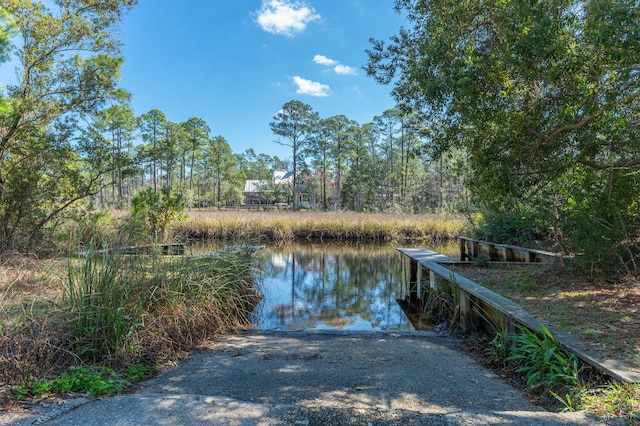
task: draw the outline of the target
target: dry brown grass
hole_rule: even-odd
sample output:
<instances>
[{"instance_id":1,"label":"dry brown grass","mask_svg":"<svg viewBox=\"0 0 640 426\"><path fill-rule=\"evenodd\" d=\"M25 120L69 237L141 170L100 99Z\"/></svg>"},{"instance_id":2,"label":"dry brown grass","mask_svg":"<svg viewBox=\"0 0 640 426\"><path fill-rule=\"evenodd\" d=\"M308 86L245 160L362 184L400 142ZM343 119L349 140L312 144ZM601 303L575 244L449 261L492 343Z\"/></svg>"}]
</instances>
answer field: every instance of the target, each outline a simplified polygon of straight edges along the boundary
<instances>
[{"instance_id":1,"label":"dry brown grass","mask_svg":"<svg viewBox=\"0 0 640 426\"><path fill-rule=\"evenodd\" d=\"M4 322L23 315L28 315L47 306L60 295L59 277L64 274L65 261L61 259L40 259L35 256L11 252L0 256L0 321Z\"/></svg>"},{"instance_id":2,"label":"dry brown grass","mask_svg":"<svg viewBox=\"0 0 640 426\"><path fill-rule=\"evenodd\" d=\"M368 214L362 213L336 212L319 213L313 212L261 212L239 211L192 211L186 221L176 226L176 232L188 239L250 239L275 242L285 242L302 239L335 240L341 241L348 240L389 242L404 241L421 241L438 243L455 239L461 232L465 224L464 218L452 216L429 215Z\"/></svg>"}]
</instances>

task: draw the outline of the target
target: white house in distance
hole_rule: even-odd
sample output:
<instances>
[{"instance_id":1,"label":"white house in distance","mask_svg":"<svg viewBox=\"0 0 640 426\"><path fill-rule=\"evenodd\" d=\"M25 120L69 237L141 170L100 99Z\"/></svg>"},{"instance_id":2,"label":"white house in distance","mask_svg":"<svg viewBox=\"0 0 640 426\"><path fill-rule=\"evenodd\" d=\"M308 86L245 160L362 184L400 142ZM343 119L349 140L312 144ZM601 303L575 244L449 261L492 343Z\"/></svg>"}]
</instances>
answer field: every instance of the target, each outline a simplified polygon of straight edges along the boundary
<instances>
[{"instance_id":1,"label":"white house in distance","mask_svg":"<svg viewBox=\"0 0 640 426\"><path fill-rule=\"evenodd\" d=\"M243 192L246 205L254 205L269 204L275 201L275 197L276 193L285 194L289 195L291 191L291 186L293 182L293 176L292 172L280 171L274 171L272 181L264 180L246 180Z\"/></svg>"}]
</instances>

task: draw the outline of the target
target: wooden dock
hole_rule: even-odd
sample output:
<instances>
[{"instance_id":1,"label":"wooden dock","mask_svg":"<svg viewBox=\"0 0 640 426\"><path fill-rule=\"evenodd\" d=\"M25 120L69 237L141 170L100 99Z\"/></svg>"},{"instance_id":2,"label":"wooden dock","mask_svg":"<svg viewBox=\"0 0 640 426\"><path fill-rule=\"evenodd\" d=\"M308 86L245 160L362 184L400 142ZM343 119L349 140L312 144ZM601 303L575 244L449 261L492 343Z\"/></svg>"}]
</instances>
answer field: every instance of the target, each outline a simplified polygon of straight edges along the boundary
<instances>
[{"instance_id":1,"label":"wooden dock","mask_svg":"<svg viewBox=\"0 0 640 426\"><path fill-rule=\"evenodd\" d=\"M451 292L459 292L460 314L460 326L464 332L476 329L494 333L496 328L511 333L516 332L516 325L524 326L536 333L540 333L542 322L513 302L496 293L445 267L441 263L455 262L455 260L430 250L398 248L398 251L408 258L410 263L410 274L409 285L410 289L409 302L419 302L420 293L425 287L432 288L436 287ZM560 332L546 325L560 345L588 364L617 380L630 383L640 383L640 371L632 369L620 361L612 359L603 359L595 352L569 333Z\"/></svg>"},{"instance_id":2,"label":"wooden dock","mask_svg":"<svg viewBox=\"0 0 640 426\"><path fill-rule=\"evenodd\" d=\"M185 251L185 244L181 243L167 243L163 244L151 244L131 246L119 247L80 252L75 255L86 256L90 254L99 255L107 253L113 253L129 255L144 254L152 254L155 250L164 255L184 255Z\"/></svg>"},{"instance_id":3,"label":"wooden dock","mask_svg":"<svg viewBox=\"0 0 640 426\"><path fill-rule=\"evenodd\" d=\"M484 256L492 261L514 262L537 263L556 263L563 262L565 256L556 253L504 244L499 244L466 237L459 237L460 249L460 261L470 260L471 261L476 260Z\"/></svg>"}]
</instances>

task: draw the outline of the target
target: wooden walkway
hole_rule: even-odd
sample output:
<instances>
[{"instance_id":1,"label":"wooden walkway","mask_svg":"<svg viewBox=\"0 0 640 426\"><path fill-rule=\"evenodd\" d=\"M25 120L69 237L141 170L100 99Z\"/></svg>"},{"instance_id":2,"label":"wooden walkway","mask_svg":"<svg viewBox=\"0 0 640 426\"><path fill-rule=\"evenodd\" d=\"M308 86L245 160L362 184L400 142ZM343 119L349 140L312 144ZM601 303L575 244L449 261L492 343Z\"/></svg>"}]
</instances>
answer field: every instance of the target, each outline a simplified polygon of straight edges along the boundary
<instances>
[{"instance_id":1,"label":"wooden walkway","mask_svg":"<svg viewBox=\"0 0 640 426\"><path fill-rule=\"evenodd\" d=\"M156 251L164 255L184 255L185 251L185 244L181 243L165 243L163 244L151 244L120 247L116 247L105 250L105 249L86 251L76 253L77 256L98 255L109 253L115 253L128 255L147 254L151 254Z\"/></svg>"},{"instance_id":2,"label":"wooden walkway","mask_svg":"<svg viewBox=\"0 0 640 426\"><path fill-rule=\"evenodd\" d=\"M430 250L401 248L397 250L410 260L410 299L418 296L420 286L438 287L450 291L459 291L460 309L460 326L464 332L477 328L494 334L496 328L512 333L516 331L516 325L522 325L537 333L541 330L542 322L512 301L496 293L445 267L441 263L460 262ZM571 334L559 331L545 325L552 333L560 344L588 364L617 380L630 383L640 383L640 371L632 369L619 360L611 359L604 359Z\"/></svg>"},{"instance_id":3,"label":"wooden walkway","mask_svg":"<svg viewBox=\"0 0 640 426\"><path fill-rule=\"evenodd\" d=\"M484 256L493 261L536 263L560 263L564 261L565 256L555 253L546 251L527 248L504 244L499 244L466 237L458 237L460 244L460 261L468 260L472 261Z\"/></svg>"}]
</instances>

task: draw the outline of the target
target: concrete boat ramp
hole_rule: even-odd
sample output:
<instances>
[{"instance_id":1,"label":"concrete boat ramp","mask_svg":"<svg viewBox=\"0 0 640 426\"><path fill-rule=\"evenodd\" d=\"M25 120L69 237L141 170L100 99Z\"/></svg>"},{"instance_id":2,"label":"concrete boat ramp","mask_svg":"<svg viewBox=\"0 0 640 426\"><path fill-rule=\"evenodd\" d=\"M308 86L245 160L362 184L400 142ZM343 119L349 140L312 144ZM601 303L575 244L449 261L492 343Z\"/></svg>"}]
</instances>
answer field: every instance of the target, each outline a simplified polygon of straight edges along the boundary
<instances>
[{"instance_id":1,"label":"concrete boat ramp","mask_svg":"<svg viewBox=\"0 0 640 426\"><path fill-rule=\"evenodd\" d=\"M13 414L0 416L0 424L7 425L274 425L600 425L611 424L585 413L549 413L531 404L522 394L456 348L461 342L449 337L440 337L431 332L338 332L316 331L294 332L263 332L254 330L221 338L155 378L140 384L135 393L93 400L75 399L50 406L35 406L28 415Z\"/></svg>"}]
</instances>

